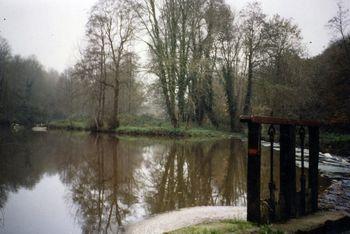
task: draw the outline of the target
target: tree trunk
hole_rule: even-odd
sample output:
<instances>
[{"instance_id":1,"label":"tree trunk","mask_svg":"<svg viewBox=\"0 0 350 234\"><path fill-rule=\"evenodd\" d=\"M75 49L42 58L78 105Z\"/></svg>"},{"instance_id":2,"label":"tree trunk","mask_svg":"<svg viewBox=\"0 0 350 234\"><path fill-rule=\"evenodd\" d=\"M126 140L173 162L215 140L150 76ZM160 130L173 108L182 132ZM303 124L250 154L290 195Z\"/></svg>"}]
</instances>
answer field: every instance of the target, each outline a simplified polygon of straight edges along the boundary
<instances>
[{"instance_id":1,"label":"tree trunk","mask_svg":"<svg viewBox=\"0 0 350 234\"><path fill-rule=\"evenodd\" d=\"M114 97L113 104L113 111L112 122L110 126L111 129L114 129L119 127L118 109L119 101L119 73L120 72L116 71L115 76Z\"/></svg>"},{"instance_id":2,"label":"tree trunk","mask_svg":"<svg viewBox=\"0 0 350 234\"><path fill-rule=\"evenodd\" d=\"M233 72L231 67L227 66L226 69L224 66L223 70L223 74L225 87L226 99L228 109L230 117L230 128L232 132L234 131L235 127L235 102L234 98L233 81Z\"/></svg>"},{"instance_id":3,"label":"tree trunk","mask_svg":"<svg viewBox=\"0 0 350 234\"><path fill-rule=\"evenodd\" d=\"M249 54L248 63L248 75L247 90L246 94L244 107L243 111L244 115L247 115L251 113L251 106L252 88L252 80L253 76L252 61L252 53Z\"/></svg>"},{"instance_id":4,"label":"tree trunk","mask_svg":"<svg viewBox=\"0 0 350 234\"><path fill-rule=\"evenodd\" d=\"M166 107L168 115L170 119L171 123L174 128L177 128L178 126L178 122L177 117L175 111L175 94L170 92L168 86L166 79L165 70L162 61L161 62L158 58L159 70L160 73L159 76L163 93L165 100Z\"/></svg>"},{"instance_id":5,"label":"tree trunk","mask_svg":"<svg viewBox=\"0 0 350 234\"><path fill-rule=\"evenodd\" d=\"M178 101L179 119L183 122L187 121L186 120L185 107L185 94L187 86L187 80L186 80L188 53L187 54L186 32L186 24L187 18L185 6L181 5L181 32L179 50L179 65L178 92Z\"/></svg>"},{"instance_id":6,"label":"tree trunk","mask_svg":"<svg viewBox=\"0 0 350 234\"><path fill-rule=\"evenodd\" d=\"M216 116L213 109L214 103L214 97L213 93L214 93L212 86L212 76L210 73L206 78L207 87L206 88L207 91L204 106L205 106L205 110L210 121L217 129L219 126Z\"/></svg>"}]
</instances>

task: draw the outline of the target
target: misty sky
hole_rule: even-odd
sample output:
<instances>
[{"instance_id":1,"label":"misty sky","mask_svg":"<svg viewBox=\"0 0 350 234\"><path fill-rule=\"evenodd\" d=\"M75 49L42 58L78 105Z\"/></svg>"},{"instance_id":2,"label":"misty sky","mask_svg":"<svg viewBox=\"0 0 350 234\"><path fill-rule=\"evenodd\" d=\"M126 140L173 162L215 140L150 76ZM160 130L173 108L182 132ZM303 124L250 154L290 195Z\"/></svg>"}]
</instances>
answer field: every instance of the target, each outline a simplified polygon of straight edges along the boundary
<instances>
[{"instance_id":1,"label":"misty sky","mask_svg":"<svg viewBox=\"0 0 350 234\"><path fill-rule=\"evenodd\" d=\"M72 65L79 55L79 46L84 36L85 24L87 20L89 11L91 7L97 0L0 0L0 35L8 40L14 54L19 54L24 56L35 55L42 64L48 68L53 68L59 71L63 71L67 66ZM315 55L321 52L325 48L332 37L325 25L330 18L335 15L337 9L336 4L337 0L262 0L263 12L269 15L278 13L282 16L289 18L293 18L294 22L298 24L302 31L304 42L308 44L308 50L310 55ZM234 9L241 10L249 0L226 0ZM343 0L345 7L350 8L350 0Z\"/></svg>"}]
</instances>

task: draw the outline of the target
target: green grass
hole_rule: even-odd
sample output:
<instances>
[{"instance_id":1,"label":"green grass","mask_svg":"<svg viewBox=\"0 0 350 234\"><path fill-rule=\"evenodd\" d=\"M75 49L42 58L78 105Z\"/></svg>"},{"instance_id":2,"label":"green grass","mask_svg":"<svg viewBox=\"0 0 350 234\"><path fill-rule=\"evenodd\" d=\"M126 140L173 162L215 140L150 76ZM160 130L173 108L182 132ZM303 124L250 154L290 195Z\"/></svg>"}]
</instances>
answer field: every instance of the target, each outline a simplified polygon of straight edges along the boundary
<instances>
[{"instance_id":1,"label":"green grass","mask_svg":"<svg viewBox=\"0 0 350 234\"><path fill-rule=\"evenodd\" d=\"M121 118L121 127L111 131L121 135L142 136L154 136L177 137L195 137L208 138L217 137L215 138L224 137L228 137L233 134L227 131L218 130L210 126L202 127L192 126L194 127L188 127L182 126L178 128L173 128L170 123L163 120L156 119L148 116L141 116L137 117L133 116L126 116L122 115ZM75 120L57 120L49 122L49 128L57 129L76 130L83 130L87 131L92 129L89 128L89 121L82 119ZM102 132L111 132L108 128L99 130Z\"/></svg>"},{"instance_id":2,"label":"green grass","mask_svg":"<svg viewBox=\"0 0 350 234\"><path fill-rule=\"evenodd\" d=\"M284 232L272 230L269 226L265 225L260 227L256 225L249 222L244 221L226 220L223 221L210 223L205 223L176 230L168 233L171 234L215 234L238 233L259 233L263 234L282 233Z\"/></svg>"},{"instance_id":3,"label":"green grass","mask_svg":"<svg viewBox=\"0 0 350 234\"><path fill-rule=\"evenodd\" d=\"M187 126L183 124L178 128L174 128L169 121L145 115L137 116L123 114L125 115L120 115L120 122L121 126L116 130L117 133L122 135L145 136L158 136L181 137L226 137L230 135L229 131L218 130L211 126L204 126L200 127L195 125L193 126Z\"/></svg>"},{"instance_id":4,"label":"green grass","mask_svg":"<svg viewBox=\"0 0 350 234\"><path fill-rule=\"evenodd\" d=\"M120 125L123 126L145 127L155 126L160 127L170 127L171 125L169 122L169 121L162 119L154 117L147 115L139 115L121 114L119 117Z\"/></svg>"},{"instance_id":5,"label":"green grass","mask_svg":"<svg viewBox=\"0 0 350 234\"><path fill-rule=\"evenodd\" d=\"M159 136L182 137L224 137L229 136L229 132L220 131L211 129L201 128L188 128L190 129L182 128L165 127L151 126L140 127L138 126L121 126L115 131L119 134L132 135Z\"/></svg>"},{"instance_id":6,"label":"green grass","mask_svg":"<svg viewBox=\"0 0 350 234\"><path fill-rule=\"evenodd\" d=\"M56 121L52 121L49 123L49 127L54 128L66 129L73 130L89 130L89 128L87 122L88 121L82 120L54 120Z\"/></svg>"}]
</instances>

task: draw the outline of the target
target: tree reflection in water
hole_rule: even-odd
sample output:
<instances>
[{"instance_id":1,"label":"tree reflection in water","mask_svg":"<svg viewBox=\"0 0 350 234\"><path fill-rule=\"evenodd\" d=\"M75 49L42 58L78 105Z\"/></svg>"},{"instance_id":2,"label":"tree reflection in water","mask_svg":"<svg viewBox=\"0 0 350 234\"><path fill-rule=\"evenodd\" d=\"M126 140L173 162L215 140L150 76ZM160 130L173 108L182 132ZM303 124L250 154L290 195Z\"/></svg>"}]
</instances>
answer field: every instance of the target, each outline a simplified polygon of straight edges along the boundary
<instances>
[{"instance_id":1,"label":"tree reflection in water","mask_svg":"<svg viewBox=\"0 0 350 234\"><path fill-rule=\"evenodd\" d=\"M136 195L132 192L135 186L135 182L132 177L134 169L133 164L129 162L129 158L137 158L132 156L137 153L140 154L137 150L130 150L130 146L119 147L119 141L116 137L108 138L98 135L90 140L94 140L92 146L95 150L88 151L79 166L70 179L70 184L72 200L78 207L76 214L78 218L82 223L82 228L85 233L90 233L94 231L100 232L117 231L122 222L129 213L129 209L131 205L137 202ZM119 157L123 154L123 158Z\"/></svg>"},{"instance_id":2,"label":"tree reflection in water","mask_svg":"<svg viewBox=\"0 0 350 234\"><path fill-rule=\"evenodd\" d=\"M206 205L245 205L246 172L245 147L240 140L232 139L214 141L200 140L171 140L151 138L117 139L115 136L60 132L52 131L44 135L30 133L2 138L0 145L0 208L5 205L9 192L16 192L20 187L35 189L35 185L46 175L59 175L62 182L67 189L66 200L67 206L74 214L84 233L96 232L101 233L118 231L119 227L131 221L144 218L149 215L179 208Z\"/></svg>"},{"instance_id":3,"label":"tree reflection in water","mask_svg":"<svg viewBox=\"0 0 350 234\"><path fill-rule=\"evenodd\" d=\"M198 143L174 142L170 145L168 150L158 158L155 159L155 163L161 166L153 166L152 177L155 188L147 194L147 201L150 206L150 213L158 213L185 207L209 205L245 205L246 173L244 151L239 140L232 139L210 143L206 142Z\"/></svg>"}]
</instances>

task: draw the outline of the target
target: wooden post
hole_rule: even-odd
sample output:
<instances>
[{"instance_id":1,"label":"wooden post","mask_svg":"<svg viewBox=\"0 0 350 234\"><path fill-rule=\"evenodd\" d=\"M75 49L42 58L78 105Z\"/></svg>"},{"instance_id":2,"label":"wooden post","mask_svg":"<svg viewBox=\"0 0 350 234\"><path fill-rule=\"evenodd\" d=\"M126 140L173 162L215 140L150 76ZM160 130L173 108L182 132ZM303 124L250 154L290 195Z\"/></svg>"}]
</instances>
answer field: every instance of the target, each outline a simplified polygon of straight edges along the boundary
<instances>
[{"instance_id":1,"label":"wooden post","mask_svg":"<svg viewBox=\"0 0 350 234\"><path fill-rule=\"evenodd\" d=\"M297 204L296 179L296 164L295 157L296 135L296 126L308 126L309 130L309 162L308 185L311 193L310 200L310 209L312 212L317 211L318 205L318 170L319 138L319 127L323 123L319 121L303 120L295 120L278 118L263 116L240 116L241 122L248 123L249 132L248 135L248 165L247 188L247 217L248 221L260 223L261 221L260 187L261 144L261 124L267 124L280 125L280 165L279 204L279 213L281 221L297 216Z\"/></svg>"},{"instance_id":2,"label":"wooden post","mask_svg":"<svg viewBox=\"0 0 350 234\"><path fill-rule=\"evenodd\" d=\"M291 125L280 125L280 200L280 211L281 219L288 219L291 217L295 217L296 213L296 182L295 145L295 126Z\"/></svg>"},{"instance_id":3,"label":"wooden post","mask_svg":"<svg viewBox=\"0 0 350 234\"><path fill-rule=\"evenodd\" d=\"M261 214L260 207L260 175L261 153L261 125L256 123L248 122L248 155L247 190L247 220L256 223L260 223Z\"/></svg>"},{"instance_id":4,"label":"wooden post","mask_svg":"<svg viewBox=\"0 0 350 234\"><path fill-rule=\"evenodd\" d=\"M311 189L311 212L313 212L317 211L318 207L318 172L319 150L319 128L317 127L309 127L309 173L308 180L309 186Z\"/></svg>"}]
</instances>

